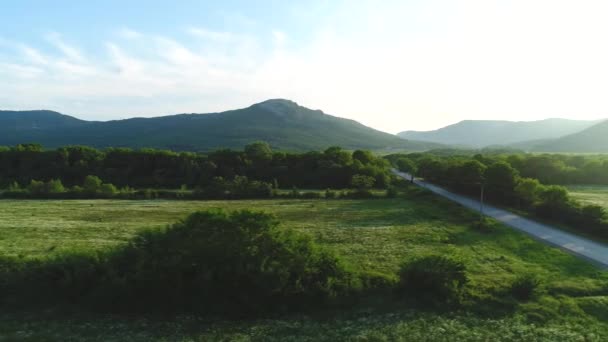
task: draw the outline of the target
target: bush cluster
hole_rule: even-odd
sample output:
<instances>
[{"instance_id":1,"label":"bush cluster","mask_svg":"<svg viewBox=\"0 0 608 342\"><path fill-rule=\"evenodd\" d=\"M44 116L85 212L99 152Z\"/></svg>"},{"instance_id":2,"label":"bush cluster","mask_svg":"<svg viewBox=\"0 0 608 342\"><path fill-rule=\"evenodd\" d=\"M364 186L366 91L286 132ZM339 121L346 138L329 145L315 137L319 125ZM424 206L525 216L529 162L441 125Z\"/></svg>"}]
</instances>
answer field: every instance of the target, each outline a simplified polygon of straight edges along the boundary
<instances>
[{"instance_id":1,"label":"bush cluster","mask_svg":"<svg viewBox=\"0 0 608 342\"><path fill-rule=\"evenodd\" d=\"M356 277L337 256L318 246L308 237L289 230L279 229L277 220L269 214L244 210L230 213L217 210L194 213L184 220L164 230L142 232L124 248L102 255L67 255L48 261L21 261L3 258L0 263L0 290L2 302L19 304L52 302L84 304L97 309L135 311L182 311L212 313L242 314L275 310L286 311L297 308L323 305L340 297L345 297L361 285Z\"/></svg>"},{"instance_id":2,"label":"bush cluster","mask_svg":"<svg viewBox=\"0 0 608 342\"><path fill-rule=\"evenodd\" d=\"M526 275L518 276L515 280L511 285L510 290L511 295L516 299L524 301L532 299L537 293L538 289L540 285L540 280L533 275Z\"/></svg>"},{"instance_id":3,"label":"bush cluster","mask_svg":"<svg viewBox=\"0 0 608 342\"><path fill-rule=\"evenodd\" d=\"M438 255L432 255L430 256L422 257L406 263L401 268L399 274L399 289L406 294L417 299L434 302L459 302L464 287L468 280L464 263L460 261L444 256Z\"/></svg>"}]
</instances>

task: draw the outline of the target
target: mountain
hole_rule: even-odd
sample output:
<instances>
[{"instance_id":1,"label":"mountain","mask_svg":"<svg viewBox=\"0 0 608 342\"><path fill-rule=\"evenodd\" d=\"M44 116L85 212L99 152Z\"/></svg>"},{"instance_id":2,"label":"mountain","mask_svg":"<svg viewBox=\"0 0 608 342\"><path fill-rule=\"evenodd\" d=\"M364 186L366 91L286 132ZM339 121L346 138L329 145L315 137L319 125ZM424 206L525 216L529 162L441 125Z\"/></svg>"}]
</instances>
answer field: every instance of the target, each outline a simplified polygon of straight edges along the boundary
<instances>
[{"instance_id":1,"label":"mountain","mask_svg":"<svg viewBox=\"0 0 608 342\"><path fill-rule=\"evenodd\" d=\"M480 120L467 120L432 131L407 131L397 134L402 138L446 144L478 148L496 145L504 146L526 141L552 139L579 132L597 123L599 121L588 121L561 119L547 119L538 121L522 121L518 122L508 121Z\"/></svg>"},{"instance_id":2,"label":"mountain","mask_svg":"<svg viewBox=\"0 0 608 342\"><path fill-rule=\"evenodd\" d=\"M30 130L44 130L57 128L78 126L87 122L57 112L45 110L23 111L4 111L0 110L0 132L6 133L13 132L24 132Z\"/></svg>"},{"instance_id":3,"label":"mountain","mask_svg":"<svg viewBox=\"0 0 608 342\"><path fill-rule=\"evenodd\" d=\"M549 141L535 144L531 147L531 150L539 152L566 152L589 153L608 153L608 120L592 126L580 132Z\"/></svg>"},{"instance_id":4,"label":"mountain","mask_svg":"<svg viewBox=\"0 0 608 342\"><path fill-rule=\"evenodd\" d=\"M328 115L319 110L311 110L289 100L275 99L262 102L243 109L207 114L183 114L152 118L136 118L104 122L84 121L55 112L48 111L0 112L0 145L15 145L21 143L37 142L48 148L69 145L86 145L101 148L106 147L157 148L181 151L206 151L222 148L231 148L240 149L245 145L255 141L267 141L274 149L299 151L308 150L317 150L336 145L348 149L375 149L420 151L441 146L437 144L403 140L393 135L375 130L354 121Z\"/></svg>"}]
</instances>

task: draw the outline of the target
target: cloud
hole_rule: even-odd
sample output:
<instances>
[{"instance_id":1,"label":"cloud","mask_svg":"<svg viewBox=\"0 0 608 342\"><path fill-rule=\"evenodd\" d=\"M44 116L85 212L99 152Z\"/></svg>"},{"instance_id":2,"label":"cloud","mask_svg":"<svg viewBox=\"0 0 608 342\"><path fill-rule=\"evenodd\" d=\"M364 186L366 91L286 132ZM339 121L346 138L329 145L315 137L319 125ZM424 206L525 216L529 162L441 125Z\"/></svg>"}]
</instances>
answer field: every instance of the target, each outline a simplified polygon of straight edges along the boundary
<instances>
[{"instance_id":1,"label":"cloud","mask_svg":"<svg viewBox=\"0 0 608 342\"><path fill-rule=\"evenodd\" d=\"M42 65L48 65L50 60L46 57L39 51L26 45L20 45L22 51L26 58L30 61L35 64Z\"/></svg>"},{"instance_id":2,"label":"cloud","mask_svg":"<svg viewBox=\"0 0 608 342\"><path fill-rule=\"evenodd\" d=\"M57 33L51 33L46 36L47 41L52 44L55 48L59 49L64 55L66 57L70 60L78 62L82 62L86 60L80 51L80 50L64 42L61 36Z\"/></svg>"},{"instance_id":3,"label":"cloud","mask_svg":"<svg viewBox=\"0 0 608 342\"><path fill-rule=\"evenodd\" d=\"M36 77L43 73L42 69L32 66L10 63L0 63L0 74L4 73L6 76L11 77L25 79L31 79Z\"/></svg>"},{"instance_id":4,"label":"cloud","mask_svg":"<svg viewBox=\"0 0 608 342\"><path fill-rule=\"evenodd\" d=\"M275 44L279 45L283 45L286 41L287 39L287 35L283 32L278 30L274 30L273 29L272 34Z\"/></svg>"},{"instance_id":5,"label":"cloud","mask_svg":"<svg viewBox=\"0 0 608 342\"><path fill-rule=\"evenodd\" d=\"M182 112L210 112L241 107L269 98L290 98L304 105L351 118L386 131L434 128L460 120L485 118L526 120L552 116L600 118L608 113L605 95L608 91L608 48L600 43L608 27L604 18L608 8L601 3L574 6L565 2L499 2L477 1L450 2L432 1L414 6L401 2L363 2L338 7L319 22L311 22L315 17L305 17L306 34L303 38L296 30L261 28L232 31L213 30L205 27L190 27L179 33L163 36L123 29L107 41L99 43L99 50L66 43L70 38L54 33L46 37L54 49L34 48L27 42L0 41L1 45L16 54L0 54L0 72L5 82L0 82L3 105L16 107L24 104L89 115L96 119L108 119L128 115L149 116Z\"/></svg>"}]
</instances>

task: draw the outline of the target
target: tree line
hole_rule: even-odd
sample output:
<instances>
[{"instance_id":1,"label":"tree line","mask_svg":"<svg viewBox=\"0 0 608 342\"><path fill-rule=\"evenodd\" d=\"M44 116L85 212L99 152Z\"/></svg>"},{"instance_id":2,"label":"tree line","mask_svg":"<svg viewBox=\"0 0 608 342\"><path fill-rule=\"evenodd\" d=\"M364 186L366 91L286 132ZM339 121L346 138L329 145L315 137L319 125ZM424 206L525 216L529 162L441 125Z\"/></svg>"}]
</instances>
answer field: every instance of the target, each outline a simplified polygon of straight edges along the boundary
<instances>
[{"instance_id":1,"label":"tree line","mask_svg":"<svg viewBox=\"0 0 608 342\"><path fill-rule=\"evenodd\" d=\"M224 149L205 154L147 149L135 150L124 148L113 148L102 150L84 146L70 146L48 151L38 144L25 144L12 147L0 147L0 188L28 188L44 190L59 184L65 187L83 186L87 177L95 176L104 184L110 184L118 189L131 188L171 189L188 188L210 193L214 191L224 191L228 188L247 187L254 192L264 188L337 189L354 187L387 188L390 183L390 164L382 158L374 156L371 152L359 150L351 152L338 147L331 147L323 151L313 151L305 153L274 152L267 143L257 142L246 146L243 151Z\"/></svg>"},{"instance_id":2,"label":"tree line","mask_svg":"<svg viewBox=\"0 0 608 342\"><path fill-rule=\"evenodd\" d=\"M602 206L581 203L572 198L565 187L554 184L545 184L539 179L546 180L551 179L556 182L564 179L557 177L555 165L561 165L557 155L526 156L522 155L509 155L485 156L481 155L440 157L428 154L393 155L388 157L396 167L402 171L419 176L429 181L470 196L479 197L483 186L485 199L496 204L514 207L534 214L540 217L565 224L587 233L604 238L608 238L608 214ZM598 165L597 159L581 163L584 171L586 165ZM569 160L583 160L590 157L578 156L564 156Z\"/></svg>"},{"instance_id":3,"label":"tree line","mask_svg":"<svg viewBox=\"0 0 608 342\"><path fill-rule=\"evenodd\" d=\"M608 185L608 155L561 154L528 154L497 150L489 150L482 153L468 153L458 150L439 150L428 153L413 153L408 155L408 159L417 160L427 157L433 157L444 160L464 160L473 159L487 165L499 161L505 162L518 171L521 177L538 179L543 184L567 185L572 184L585 184ZM393 162L400 155L394 155L389 157Z\"/></svg>"}]
</instances>

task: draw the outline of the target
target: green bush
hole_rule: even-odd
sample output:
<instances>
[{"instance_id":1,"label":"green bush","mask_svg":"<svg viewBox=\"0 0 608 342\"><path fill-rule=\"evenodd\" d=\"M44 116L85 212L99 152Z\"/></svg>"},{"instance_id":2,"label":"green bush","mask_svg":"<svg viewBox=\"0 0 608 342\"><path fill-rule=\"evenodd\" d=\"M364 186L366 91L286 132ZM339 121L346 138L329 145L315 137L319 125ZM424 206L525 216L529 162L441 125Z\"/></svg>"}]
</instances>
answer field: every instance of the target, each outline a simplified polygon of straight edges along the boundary
<instances>
[{"instance_id":1,"label":"green bush","mask_svg":"<svg viewBox=\"0 0 608 342\"><path fill-rule=\"evenodd\" d=\"M348 296L362 287L359 277L349 271L338 257L321 248L308 237L289 230L279 229L277 221L272 215L244 210L230 213L218 210L197 212L167 229L142 232L125 247L108 254L92 255L68 255L45 261L0 258L0 303L12 302L16 305L47 303L72 303L109 311L169 312L174 311L243 315L256 312L287 311L324 305Z\"/></svg>"},{"instance_id":2,"label":"green bush","mask_svg":"<svg viewBox=\"0 0 608 342\"><path fill-rule=\"evenodd\" d=\"M386 197L389 198L394 198L398 196L398 192L397 188L390 186L392 187L388 187L385 193Z\"/></svg>"},{"instance_id":3,"label":"green bush","mask_svg":"<svg viewBox=\"0 0 608 342\"><path fill-rule=\"evenodd\" d=\"M330 189L326 189L325 194L325 198L328 199L333 199L338 197L338 194L334 191Z\"/></svg>"},{"instance_id":4,"label":"green bush","mask_svg":"<svg viewBox=\"0 0 608 342\"><path fill-rule=\"evenodd\" d=\"M432 255L413 260L402 265L399 274L399 288L404 292L410 296L425 300L438 301L447 301L458 300L464 286L468 281L465 264L461 262L448 257L437 255Z\"/></svg>"},{"instance_id":5,"label":"green bush","mask_svg":"<svg viewBox=\"0 0 608 342\"><path fill-rule=\"evenodd\" d=\"M527 301L533 298L537 292L540 284L540 281L535 276L531 275L524 275L516 278L516 279L512 284L510 288L510 292L513 297L519 300Z\"/></svg>"},{"instance_id":6,"label":"green bush","mask_svg":"<svg viewBox=\"0 0 608 342\"><path fill-rule=\"evenodd\" d=\"M312 191L307 191L309 192L305 192L301 193L300 198L307 199L318 199L322 197L322 194L318 192Z\"/></svg>"}]
</instances>

